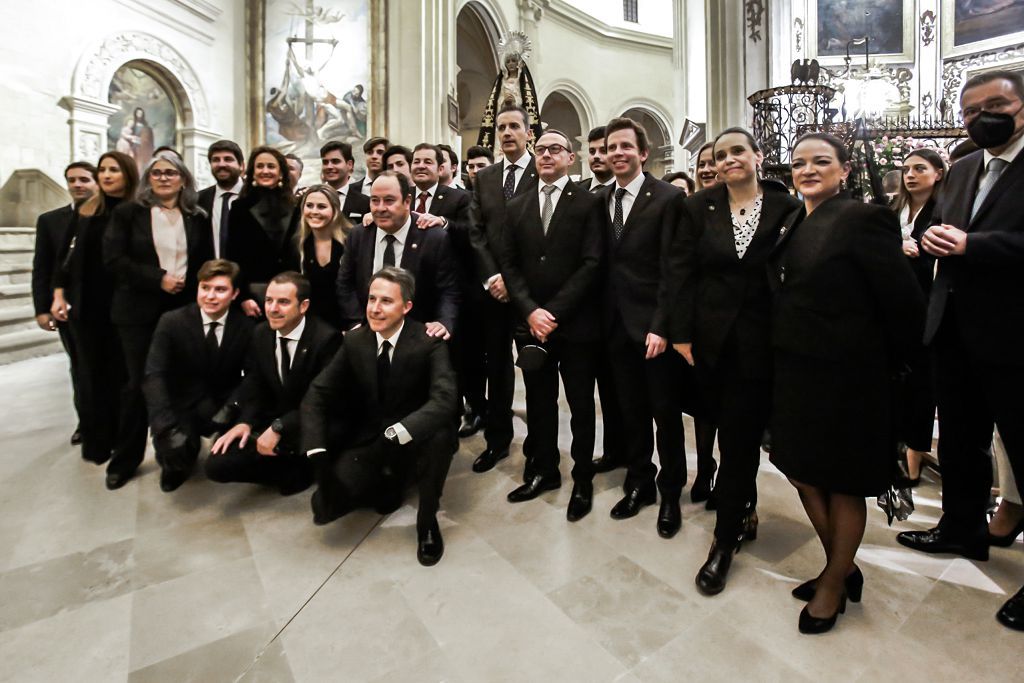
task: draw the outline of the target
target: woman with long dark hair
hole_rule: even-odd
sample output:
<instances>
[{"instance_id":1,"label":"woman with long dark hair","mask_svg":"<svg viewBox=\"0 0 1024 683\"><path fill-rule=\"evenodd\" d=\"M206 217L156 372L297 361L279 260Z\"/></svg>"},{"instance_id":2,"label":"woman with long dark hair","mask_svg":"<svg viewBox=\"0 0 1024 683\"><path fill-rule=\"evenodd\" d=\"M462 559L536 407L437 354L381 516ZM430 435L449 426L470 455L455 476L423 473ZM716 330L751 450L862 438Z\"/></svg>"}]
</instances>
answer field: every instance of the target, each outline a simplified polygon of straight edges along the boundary
<instances>
[{"instance_id":1,"label":"woman with long dark hair","mask_svg":"<svg viewBox=\"0 0 1024 683\"><path fill-rule=\"evenodd\" d=\"M336 286L338 270L343 253L346 234L352 227L342 213L340 198L335 190L328 185L312 185L301 194L299 202L301 214L299 229L299 241L302 259L302 272L311 284L309 312L338 330L342 329L342 320L338 302Z\"/></svg>"},{"instance_id":2,"label":"woman with long dark hair","mask_svg":"<svg viewBox=\"0 0 1024 683\"><path fill-rule=\"evenodd\" d=\"M772 356L770 338L771 298L766 265L785 219L800 206L797 200L759 181L758 172L763 157L755 140L744 128L729 128L717 137L712 148L719 184L686 200L672 253L672 280L676 304L672 319L674 349L695 367L708 424L717 425L721 464L716 485L717 519L711 551L695 580L700 591L712 596L724 590L733 556L742 540L756 537L756 481L762 436L768 421L771 397Z\"/></svg>"},{"instance_id":3,"label":"woman with long dark hair","mask_svg":"<svg viewBox=\"0 0 1024 683\"><path fill-rule=\"evenodd\" d=\"M899 218L903 241L903 251L916 275L925 301L929 298L934 276L935 257L920 247L920 238L931 225L933 213L946 171L945 164L937 152L929 149L918 149L903 160L901 185L892 207ZM911 485L919 484L925 455L931 451L935 412L935 401L931 357L928 349L922 346L909 359L909 374L906 387L906 400L903 407L904 419L903 439L907 447L907 476Z\"/></svg>"},{"instance_id":4,"label":"woman with long dark hair","mask_svg":"<svg viewBox=\"0 0 1024 683\"><path fill-rule=\"evenodd\" d=\"M300 256L296 240L299 218L294 195L289 182L287 161L281 152L269 146L256 147L250 154L245 173L245 183L239 197L231 206L228 242L228 253L241 269L239 284L241 305L246 314L255 317L260 315L266 284L276 275L285 271L298 271L300 267Z\"/></svg>"},{"instance_id":5,"label":"woman with long dark hair","mask_svg":"<svg viewBox=\"0 0 1024 683\"><path fill-rule=\"evenodd\" d=\"M840 190L851 169L847 148L831 134L811 133L800 137L791 154L794 185L805 204L787 223L770 262L775 299L773 309L774 382L771 426L773 463L793 484L825 551L826 564L819 576L795 588L793 596L809 602L799 615L801 633L822 633L833 627L847 600L860 601L864 578L854 561L866 523L865 498L879 495L894 481L899 425L894 423L895 377L920 341L924 322L923 296L902 250L899 223L890 209L849 199Z\"/></svg>"},{"instance_id":6,"label":"woman with long dark hair","mask_svg":"<svg viewBox=\"0 0 1024 683\"><path fill-rule=\"evenodd\" d=\"M198 206L193 177L182 161L170 156L154 158L145 169L136 200L123 203L112 213L110 225L104 237L104 261L114 276L115 286L111 307L111 319L117 330L124 356L127 379L121 395L121 414L114 453L108 466L106 484L109 489L121 488L132 477L144 457L148 427L147 414L141 389L147 353L157 322L163 313L195 301L198 285L196 275L201 265L213 257L212 236L203 210ZM175 490L188 475L162 463L161 488L165 491Z\"/></svg>"},{"instance_id":7,"label":"woman with long dark hair","mask_svg":"<svg viewBox=\"0 0 1024 683\"><path fill-rule=\"evenodd\" d=\"M136 163L128 154L113 151L102 154L97 164L96 179L99 190L77 210L68 232L69 239L60 253L54 279L54 294L51 312L55 319L68 322L79 363L78 387L83 458L97 464L107 463L114 448L119 416L119 395L124 376L124 362L119 339L111 323L110 312L114 286L113 279L103 263L103 242L112 213L121 203L134 197L139 181Z\"/></svg>"},{"instance_id":8,"label":"woman with long dark hair","mask_svg":"<svg viewBox=\"0 0 1024 683\"><path fill-rule=\"evenodd\" d=\"M697 191L708 189L715 186L719 181L716 164L713 155L713 151L714 141L709 141L700 148L697 154L697 161L695 167L695 171Z\"/></svg>"}]
</instances>

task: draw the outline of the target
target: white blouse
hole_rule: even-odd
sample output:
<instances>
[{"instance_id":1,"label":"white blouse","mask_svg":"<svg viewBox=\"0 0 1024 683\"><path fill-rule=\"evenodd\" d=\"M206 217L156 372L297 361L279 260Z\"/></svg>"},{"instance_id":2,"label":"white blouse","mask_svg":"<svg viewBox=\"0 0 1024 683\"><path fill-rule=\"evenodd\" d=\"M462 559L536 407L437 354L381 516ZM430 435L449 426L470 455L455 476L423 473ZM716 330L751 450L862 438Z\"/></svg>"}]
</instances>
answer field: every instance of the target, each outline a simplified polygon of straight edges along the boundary
<instances>
[{"instance_id":1,"label":"white blouse","mask_svg":"<svg viewBox=\"0 0 1024 683\"><path fill-rule=\"evenodd\" d=\"M160 267L168 274L178 278L185 278L187 271L187 241L183 218L179 209L169 209L155 205L151 210L151 226L153 242L157 253Z\"/></svg>"},{"instance_id":2,"label":"white blouse","mask_svg":"<svg viewBox=\"0 0 1024 683\"><path fill-rule=\"evenodd\" d=\"M914 230L914 225L920 210L912 216L910 214L910 206L908 204L903 206L900 211L899 218L901 229L902 238L905 240L910 239Z\"/></svg>"},{"instance_id":3,"label":"white blouse","mask_svg":"<svg viewBox=\"0 0 1024 683\"><path fill-rule=\"evenodd\" d=\"M763 194L759 194L748 214L740 215L734 210L731 214L737 256L742 259L748 248L758 227L763 200Z\"/></svg>"}]
</instances>

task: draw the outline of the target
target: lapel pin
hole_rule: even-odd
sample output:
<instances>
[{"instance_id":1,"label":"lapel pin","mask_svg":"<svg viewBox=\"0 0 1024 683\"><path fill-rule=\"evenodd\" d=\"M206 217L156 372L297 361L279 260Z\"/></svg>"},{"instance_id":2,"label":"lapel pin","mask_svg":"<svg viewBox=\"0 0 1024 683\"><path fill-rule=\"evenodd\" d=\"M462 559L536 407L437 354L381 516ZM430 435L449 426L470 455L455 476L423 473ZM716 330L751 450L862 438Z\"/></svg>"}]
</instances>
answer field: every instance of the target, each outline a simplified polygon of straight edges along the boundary
<instances>
[{"instance_id":1,"label":"lapel pin","mask_svg":"<svg viewBox=\"0 0 1024 683\"><path fill-rule=\"evenodd\" d=\"M647 193L646 191L646 196L649 197L651 196L651 192L649 190Z\"/></svg>"},{"instance_id":2,"label":"lapel pin","mask_svg":"<svg viewBox=\"0 0 1024 683\"><path fill-rule=\"evenodd\" d=\"M439 195L435 198L438 200L442 200L444 199L444 195Z\"/></svg>"},{"instance_id":3,"label":"lapel pin","mask_svg":"<svg viewBox=\"0 0 1024 683\"><path fill-rule=\"evenodd\" d=\"M418 243L413 243L411 246L412 249L414 250L418 248Z\"/></svg>"},{"instance_id":4,"label":"lapel pin","mask_svg":"<svg viewBox=\"0 0 1024 683\"><path fill-rule=\"evenodd\" d=\"M572 192L571 191L567 193L567 196L572 196Z\"/></svg>"},{"instance_id":5,"label":"lapel pin","mask_svg":"<svg viewBox=\"0 0 1024 683\"><path fill-rule=\"evenodd\" d=\"M716 210L716 206L713 204L709 204L708 206L708 210L710 211L714 211Z\"/></svg>"}]
</instances>

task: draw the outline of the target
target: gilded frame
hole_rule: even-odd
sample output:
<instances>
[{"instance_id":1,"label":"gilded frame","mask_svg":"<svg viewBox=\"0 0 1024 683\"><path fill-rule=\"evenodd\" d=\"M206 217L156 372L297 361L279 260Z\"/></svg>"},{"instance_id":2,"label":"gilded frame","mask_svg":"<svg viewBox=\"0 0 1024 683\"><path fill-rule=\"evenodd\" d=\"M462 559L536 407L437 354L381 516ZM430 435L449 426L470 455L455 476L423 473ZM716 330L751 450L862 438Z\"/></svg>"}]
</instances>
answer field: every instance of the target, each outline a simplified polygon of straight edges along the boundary
<instances>
[{"instance_id":1,"label":"gilded frame","mask_svg":"<svg viewBox=\"0 0 1024 683\"><path fill-rule=\"evenodd\" d=\"M878 63L908 63L914 61L916 45L915 31L917 20L915 9L916 5L915 0L899 0L902 5L902 48L900 52L871 54L870 59ZM817 59L820 64L827 66L844 65L845 54L818 56L818 10L820 5L831 0L808 0L807 5L806 27L807 31L806 42L806 49L809 58ZM854 65L863 64L863 47L852 46L851 51Z\"/></svg>"},{"instance_id":2,"label":"gilded frame","mask_svg":"<svg viewBox=\"0 0 1024 683\"><path fill-rule=\"evenodd\" d=\"M996 50L1024 42L1024 30L1016 31L1002 35L963 44L959 46L955 45L956 25L955 0L942 0L940 17L942 38L942 55L944 59L969 55L975 53Z\"/></svg>"}]
</instances>

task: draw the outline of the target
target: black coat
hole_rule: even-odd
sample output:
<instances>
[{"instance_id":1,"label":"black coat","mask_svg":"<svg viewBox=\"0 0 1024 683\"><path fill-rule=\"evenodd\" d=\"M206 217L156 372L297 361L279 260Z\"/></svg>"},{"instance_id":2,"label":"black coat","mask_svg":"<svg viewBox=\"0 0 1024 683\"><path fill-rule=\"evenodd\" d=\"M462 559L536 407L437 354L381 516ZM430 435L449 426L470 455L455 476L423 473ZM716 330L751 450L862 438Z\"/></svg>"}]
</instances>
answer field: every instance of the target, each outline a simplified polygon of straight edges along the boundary
<instances>
[{"instance_id":1,"label":"black coat","mask_svg":"<svg viewBox=\"0 0 1024 683\"><path fill-rule=\"evenodd\" d=\"M500 161L479 171L476 176L470 211L471 219L469 231L469 239L474 251L477 282L484 283L494 275L499 273L505 223L506 203L503 189L505 177L504 164ZM533 155L527 157L525 169L512 197L528 193L536 189L537 177Z\"/></svg>"},{"instance_id":2,"label":"black coat","mask_svg":"<svg viewBox=\"0 0 1024 683\"><path fill-rule=\"evenodd\" d=\"M929 298L933 282L936 258L921 247L921 238L931 225L937 204L934 195L921 209L915 219L914 226L911 236L918 244L919 256L913 258L907 257L914 272L926 300Z\"/></svg>"},{"instance_id":3,"label":"black coat","mask_svg":"<svg viewBox=\"0 0 1024 683\"><path fill-rule=\"evenodd\" d=\"M162 313L195 300L198 288L197 273L202 264L213 258L213 248L208 223L202 213L182 214L187 242L187 269L184 289L174 296L163 291L160 284L166 271L161 268L152 236L151 209L133 201L122 203L111 213L110 222L103 239L104 262L114 276L115 286L111 308L111 319L115 325L154 325Z\"/></svg>"},{"instance_id":4,"label":"black coat","mask_svg":"<svg viewBox=\"0 0 1024 683\"><path fill-rule=\"evenodd\" d=\"M954 289L953 302L960 336L972 356L989 362L1024 366L1021 342L1024 337L1024 213L1021 209L1021 198L1024 194L1024 153L1020 153L1003 172L972 220L970 214L982 169L983 151L978 151L963 158L950 168L932 224L950 224L968 232L965 255L940 258L929 303L925 342L930 343L940 325L949 297L950 288Z\"/></svg>"},{"instance_id":5,"label":"black coat","mask_svg":"<svg viewBox=\"0 0 1024 683\"><path fill-rule=\"evenodd\" d=\"M89 217L74 213L66 238L58 255L56 268L53 275L53 288L64 288L64 296L70 307L69 318L79 320L94 320L98 322L109 322L114 288L114 279L104 262L103 248L104 238L110 221L111 213L123 200L106 196L104 213Z\"/></svg>"},{"instance_id":6,"label":"black coat","mask_svg":"<svg viewBox=\"0 0 1024 683\"><path fill-rule=\"evenodd\" d=\"M293 204L284 202L277 191L267 191L260 188L250 188L245 196L241 196L231 204L229 218L228 256L240 266L241 274L239 285L242 299L253 298L249 285L253 283L267 283L276 275L285 271L298 271L300 267L300 251L296 237L300 212Z\"/></svg>"},{"instance_id":7,"label":"black coat","mask_svg":"<svg viewBox=\"0 0 1024 683\"><path fill-rule=\"evenodd\" d=\"M60 267L59 255L70 238L70 228L75 217L75 211L71 204L39 215L37 221L32 269L31 288L35 315L49 313L52 303L55 273Z\"/></svg>"},{"instance_id":8,"label":"black coat","mask_svg":"<svg viewBox=\"0 0 1024 683\"><path fill-rule=\"evenodd\" d=\"M313 382L302 404L302 421L303 453L319 447L335 451L369 444L381 437L387 427L400 422L412 437L414 443L423 441L444 430L450 431L452 451L457 447L455 420L458 413L456 383L446 344L442 340L427 336L423 323L407 318L394 348L388 385L383 400L378 386L376 334L366 325L346 335L344 345L327 367ZM339 435L340 443L328 443L328 424L331 432Z\"/></svg>"},{"instance_id":9,"label":"black coat","mask_svg":"<svg viewBox=\"0 0 1024 683\"><path fill-rule=\"evenodd\" d=\"M478 278L475 252L470 241L470 228L471 218L470 211L472 196L469 192L453 187L438 186L438 191L431 204L429 211L431 215L445 218L448 222L446 229L449 236L452 252L456 262L463 299L470 297L480 299L486 294Z\"/></svg>"},{"instance_id":10,"label":"black coat","mask_svg":"<svg viewBox=\"0 0 1024 683\"><path fill-rule=\"evenodd\" d=\"M336 240L332 240L330 261L323 267L317 261L314 236L309 235L303 244L303 252L302 271L311 284L310 305L307 314L315 316L336 329L342 329L343 324L336 294L337 277L341 260L345 250L344 245Z\"/></svg>"},{"instance_id":11,"label":"black coat","mask_svg":"<svg viewBox=\"0 0 1024 683\"><path fill-rule=\"evenodd\" d=\"M715 367L731 334L735 334L738 358L743 365L744 374L759 376L770 375L772 363L771 339L771 293L766 265L785 219L800 206L800 202L786 193L764 189L760 222L742 259L737 256L727 186L720 185L686 199L672 251L671 281L672 293L671 342L676 343L692 343L695 356L708 367Z\"/></svg>"},{"instance_id":12,"label":"black coat","mask_svg":"<svg viewBox=\"0 0 1024 683\"><path fill-rule=\"evenodd\" d=\"M526 319L536 308L543 308L555 316L558 326L551 336L572 341L597 341L601 335L601 316L599 279L604 249L600 212L602 204L599 198L568 181L561 192L546 234L543 230L540 201L536 191L519 195L508 203L502 270L510 298L520 317L519 334L529 335Z\"/></svg>"},{"instance_id":13,"label":"black coat","mask_svg":"<svg viewBox=\"0 0 1024 683\"><path fill-rule=\"evenodd\" d=\"M415 226L419 214L412 213L410 226L399 266L411 272L416 282L414 305L409 316L424 323L434 321L442 323L450 333L454 331L461 299L458 282L456 266L447 232L439 228L421 230ZM349 235L338 273L337 288L338 301L345 327L348 328L364 320L371 278L373 274L374 252L379 233L375 223L365 227L356 227Z\"/></svg>"},{"instance_id":14,"label":"black coat","mask_svg":"<svg viewBox=\"0 0 1024 683\"><path fill-rule=\"evenodd\" d=\"M342 213L353 225L358 226L361 222L363 215L370 211L370 204L369 197L361 193L361 183L358 188L353 184L349 184L344 204L342 208Z\"/></svg>"},{"instance_id":15,"label":"black coat","mask_svg":"<svg viewBox=\"0 0 1024 683\"><path fill-rule=\"evenodd\" d=\"M606 238L608 262L604 319L610 325L615 315L619 315L631 340L642 345L649 333L668 338L671 307L671 295L669 286L670 254L685 196L679 188L656 179L645 172L645 179L626 219L621 240L615 240L609 209L617 184L612 185L596 193L602 203L601 215Z\"/></svg>"},{"instance_id":16,"label":"black coat","mask_svg":"<svg viewBox=\"0 0 1024 683\"><path fill-rule=\"evenodd\" d=\"M226 403L239 386L255 323L234 307L221 320L224 329L216 356L209 353L199 306L194 303L164 314L157 325L147 357L143 385L150 425L154 434L158 435L178 424L184 413L194 411L209 419Z\"/></svg>"}]
</instances>

